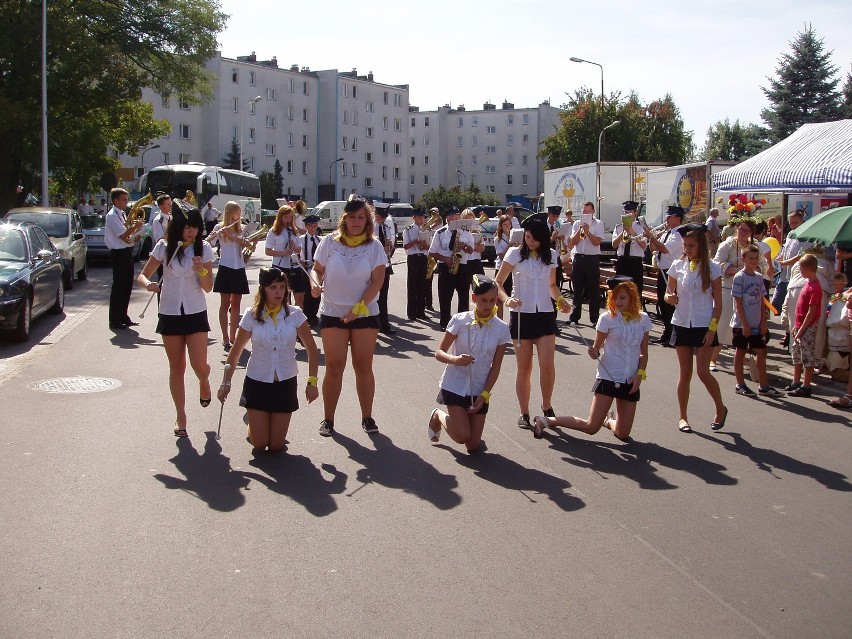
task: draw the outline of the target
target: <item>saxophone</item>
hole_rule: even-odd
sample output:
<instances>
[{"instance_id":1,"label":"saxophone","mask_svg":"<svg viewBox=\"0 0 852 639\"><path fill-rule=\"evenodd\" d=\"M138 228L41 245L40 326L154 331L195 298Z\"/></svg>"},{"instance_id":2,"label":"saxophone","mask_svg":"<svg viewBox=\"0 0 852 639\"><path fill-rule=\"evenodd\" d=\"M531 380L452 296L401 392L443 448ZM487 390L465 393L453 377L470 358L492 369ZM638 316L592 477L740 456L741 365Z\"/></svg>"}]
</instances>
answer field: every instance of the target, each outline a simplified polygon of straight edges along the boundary
<instances>
[{"instance_id":1,"label":"saxophone","mask_svg":"<svg viewBox=\"0 0 852 639\"><path fill-rule=\"evenodd\" d=\"M424 231L433 231L439 227L443 222L443 220L439 213L433 213L420 229ZM431 279L437 266L437 262L434 257L428 256L427 259L426 280Z\"/></svg>"},{"instance_id":2,"label":"saxophone","mask_svg":"<svg viewBox=\"0 0 852 639\"><path fill-rule=\"evenodd\" d=\"M256 249L256 244L261 238L266 236L269 230L268 226L264 224L254 232L247 236L245 240L252 243L252 247L246 247L242 249L242 256L245 264L247 263Z\"/></svg>"},{"instance_id":3,"label":"saxophone","mask_svg":"<svg viewBox=\"0 0 852 639\"><path fill-rule=\"evenodd\" d=\"M460 230L456 233L456 237L452 249L452 262L449 268L450 274L457 275L461 262L463 256L461 250L462 245L461 240L461 232Z\"/></svg>"}]
</instances>

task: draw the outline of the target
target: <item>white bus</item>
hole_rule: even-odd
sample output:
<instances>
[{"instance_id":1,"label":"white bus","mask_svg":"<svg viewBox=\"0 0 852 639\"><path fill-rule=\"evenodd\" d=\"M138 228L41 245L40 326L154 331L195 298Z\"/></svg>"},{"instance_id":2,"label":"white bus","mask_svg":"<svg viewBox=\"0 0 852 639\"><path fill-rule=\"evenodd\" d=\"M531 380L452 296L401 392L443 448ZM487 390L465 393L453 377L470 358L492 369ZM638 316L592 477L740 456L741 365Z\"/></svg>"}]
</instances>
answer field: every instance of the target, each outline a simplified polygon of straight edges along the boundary
<instances>
[{"instance_id":1,"label":"white bus","mask_svg":"<svg viewBox=\"0 0 852 639\"><path fill-rule=\"evenodd\" d=\"M261 212L261 195L259 178L255 175L247 172L192 162L187 164L169 165L155 167L139 178L139 191L144 195L150 191L155 197L159 193L167 193L173 198L184 198L188 189L195 194L200 208L205 207L210 200L215 208L222 212L225 203L231 200L236 201L242 208L243 218L255 222L260 222Z\"/></svg>"}]
</instances>

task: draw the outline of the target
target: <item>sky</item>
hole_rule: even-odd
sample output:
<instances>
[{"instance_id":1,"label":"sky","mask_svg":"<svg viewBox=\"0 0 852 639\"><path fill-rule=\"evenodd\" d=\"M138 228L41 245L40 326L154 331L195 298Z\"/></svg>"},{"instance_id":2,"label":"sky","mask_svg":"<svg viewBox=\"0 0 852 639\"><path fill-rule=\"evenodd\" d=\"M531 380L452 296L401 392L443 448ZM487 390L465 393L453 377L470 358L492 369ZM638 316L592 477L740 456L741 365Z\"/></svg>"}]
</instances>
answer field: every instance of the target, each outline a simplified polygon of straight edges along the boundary
<instances>
[{"instance_id":1,"label":"sky","mask_svg":"<svg viewBox=\"0 0 852 639\"><path fill-rule=\"evenodd\" d=\"M355 68L361 76L372 70L377 83L410 85L410 104L430 111L446 104L480 110L486 100L499 105L505 99L519 108L536 106L545 99L555 106L565 104L567 95L584 86L600 92L601 70L595 65L570 62L572 56L599 63L603 68L605 94L635 91L645 103L671 93L698 147L703 146L708 127L721 120L761 123L759 112L769 104L760 86L768 86L768 77L775 77L780 55L790 52L789 44L809 23L822 40L843 83L852 66L852 2L829 0L754 2L729 0L678 2L668 0L576 2L565 0L429 0L425 2L384 2L376 0L321 0L283 3L278 0L220 0L221 10L231 16L219 38L221 55L233 58L255 52L260 60L277 56L279 65L348 71Z\"/></svg>"}]
</instances>

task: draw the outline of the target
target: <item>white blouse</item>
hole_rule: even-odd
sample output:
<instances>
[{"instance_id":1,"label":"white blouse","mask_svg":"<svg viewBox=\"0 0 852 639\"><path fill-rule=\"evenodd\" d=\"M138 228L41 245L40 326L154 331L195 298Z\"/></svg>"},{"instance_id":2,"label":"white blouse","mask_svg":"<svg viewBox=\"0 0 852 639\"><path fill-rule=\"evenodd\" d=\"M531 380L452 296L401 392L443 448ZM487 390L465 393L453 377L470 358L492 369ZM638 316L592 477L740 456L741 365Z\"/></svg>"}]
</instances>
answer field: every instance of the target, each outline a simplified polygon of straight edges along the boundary
<instances>
[{"instance_id":1,"label":"white blouse","mask_svg":"<svg viewBox=\"0 0 852 639\"><path fill-rule=\"evenodd\" d=\"M667 276L675 278L677 284L676 293L678 297L678 302L672 320L673 325L684 327L694 327L699 328L708 327L713 316L713 282L721 277L721 267L711 260L710 265L711 285L704 291L700 270L691 271L689 267L690 259L684 258L674 262L667 272Z\"/></svg>"},{"instance_id":2,"label":"white blouse","mask_svg":"<svg viewBox=\"0 0 852 639\"><path fill-rule=\"evenodd\" d=\"M651 320L646 313L641 312L638 320L629 322L625 321L621 313L617 312L614 317L608 311L599 317L596 330L607 335L601 356L598 361L597 378L618 382L625 382L636 374L641 353L640 348L643 338L652 328Z\"/></svg>"},{"instance_id":3,"label":"white blouse","mask_svg":"<svg viewBox=\"0 0 852 639\"><path fill-rule=\"evenodd\" d=\"M362 298L370 283L372 273L375 268L386 265L387 257L383 245L376 239L351 248L335 238L333 233L322 238L314 256L314 261L324 267L323 290L319 310L320 314L335 317L342 317L352 309ZM378 293L370 300L364 299L371 317L378 314Z\"/></svg>"},{"instance_id":4,"label":"white blouse","mask_svg":"<svg viewBox=\"0 0 852 639\"><path fill-rule=\"evenodd\" d=\"M551 249L551 264L546 264L539 258L531 258L521 261L521 248L512 246L507 252L504 258L504 262L512 265L513 287L512 296L518 299L522 302L520 306L511 310L511 312L533 313L538 312L550 312L554 311L550 288L550 280L551 272L557 268L557 258L555 250Z\"/></svg>"},{"instance_id":5,"label":"white blouse","mask_svg":"<svg viewBox=\"0 0 852 639\"><path fill-rule=\"evenodd\" d=\"M294 255L298 256L299 248L299 236L295 234L289 227L285 227L280 234L276 234L274 231L270 230L266 238L265 247L277 251L285 251L289 248L294 248ZM287 269L293 268L292 261L293 255L289 256L277 256L273 257L272 265Z\"/></svg>"},{"instance_id":6,"label":"white blouse","mask_svg":"<svg viewBox=\"0 0 852 639\"><path fill-rule=\"evenodd\" d=\"M499 273L503 260L504 259L500 257L501 253L508 251L509 245L509 240L507 235L499 239L498 240L495 235L495 244L494 242L496 258L495 259L495 271Z\"/></svg>"},{"instance_id":7,"label":"white blouse","mask_svg":"<svg viewBox=\"0 0 852 639\"><path fill-rule=\"evenodd\" d=\"M256 320L252 309L246 310L239 324L241 328L251 333L251 355L246 368L247 377L260 382L270 383L276 380L281 381L295 377L298 372L295 347L298 327L306 321L306 316L298 306L288 306L289 314L285 316L283 307L277 316L277 326L264 308L262 324Z\"/></svg>"},{"instance_id":8,"label":"white blouse","mask_svg":"<svg viewBox=\"0 0 852 639\"><path fill-rule=\"evenodd\" d=\"M240 243L223 236L216 236L213 242L219 245L219 266L223 266L233 269L245 269L245 262L242 257L242 247ZM223 223L219 223L214 228L214 232L218 231L223 227Z\"/></svg>"},{"instance_id":9,"label":"white blouse","mask_svg":"<svg viewBox=\"0 0 852 639\"><path fill-rule=\"evenodd\" d=\"M151 256L163 263L164 270L161 285L161 292L159 312L164 315L181 315L181 307L186 315L202 312L207 310L205 293L200 284L199 276L196 271L192 271L192 259L194 255L194 246L190 245L184 249L182 261L178 260L177 255L166 265L167 240L160 240L151 252ZM214 257L213 250L206 241L202 243L203 249L202 262L207 263L212 262Z\"/></svg>"},{"instance_id":10,"label":"white blouse","mask_svg":"<svg viewBox=\"0 0 852 639\"><path fill-rule=\"evenodd\" d=\"M512 343L508 324L495 316L484 326L472 323L476 310L455 314L445 329L457 337L449 349L452 355L472 354L475 362L469 366L447 365L439 381L439 388L464 396L478 396L484 388L498 346Z\"/></svg>"}]
</instances>

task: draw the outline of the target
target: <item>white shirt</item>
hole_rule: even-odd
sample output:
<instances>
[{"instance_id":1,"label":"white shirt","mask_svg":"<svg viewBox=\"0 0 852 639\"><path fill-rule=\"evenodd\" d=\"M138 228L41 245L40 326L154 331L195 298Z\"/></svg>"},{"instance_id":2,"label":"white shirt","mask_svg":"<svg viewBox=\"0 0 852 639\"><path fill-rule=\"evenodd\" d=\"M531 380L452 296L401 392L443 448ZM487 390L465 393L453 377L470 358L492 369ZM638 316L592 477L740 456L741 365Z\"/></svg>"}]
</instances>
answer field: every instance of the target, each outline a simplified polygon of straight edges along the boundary
<instances>
[{"instance_id":1,"label":"white shirt","mask_svg":"<svg viewBox=\"0 0 852 639\"><path fill-rule=\"evenodd\" d=\"M686 257L673 262L666 275L675 278L677 282L676 292L678 300L672 320L673 325L684 327L708 327L713 316L713 282L721 277L721 267L711 260L710 265L711 285L704 291L700 270L691 271L689 267L690 260Z\"/></svg>"},{"instance_id":2,"label":"white shirt","mask_svg":"<svg viewBox=\"0 0 852 639\"><path fill-rule=\"evenodd\" d=\"M214 207L210 206L204 208L204 222L211 222L216 220L220 217L221 213L219 210Z\"/></svg>"},{"instance_id":3,"label":"white shirt","mask_svg":"<svg viewBox=\"0 0 852 639\"><path fill-rule=\"evenodd\" d=\"M596 245L589 239L587 234L587 237L579 241L573 249L575 255L600 255L601 251L600 245ZM593 217L589 227L589 232L596 237L603 239L605 232L603 222L598 219ZM580 231L582 224L582 218L573 222L571 230L571 237Z\"/></svg>"},{"instance_id":4,"label":"white shirt","mask_svg":"<svg viewBox=\"0 0 852 639\"><path fill-rule=\"evenodd\" d=\"M207 310L205 293L200 284L199 276L196 271L192 271L192 258L194 254L194 245L190 245L184 249L182 261L178 260L177 255L166 264L166 256L167 244L165 240L160 240L151 252L151 256L163 263L162 289L159 308L160 313L166 315L180 315L182 306L185 314L193 314ZM213 250L206 241L202 243L203 249L202 262L207 263L212 262L214 255Z\"/></svg>"},{"instance_id":5,"label":"white shirt","mask_svg":"<svg viewBox=\"0 0 852 639\"><path fill-rule=\"evenodd\" d=\"M597 378L618 382L625 382L636 374L639 364L641 343L644 337L652 328L651 320L646 313L640 312L639 320L626 322L619 311L614 317L608 312L604 312L600 317L596 326L596 330L607 335L598 363Z\"/></svg>"},{"instance_id":6,"label":"white shirt","mask_svg":"<svg viewBox=\"0 0 852 639\"><path fill-rule=\"evenodd\" d=\"M452 257L453 253L450 243L453 233L446 224L436 232L433 238L429 249L429 253L437 253L446 257ZM458 238L462 245L473 246L473 239L470 231L459 231ZM460 263L465 264L468 260L468 254L462 250Z\"/></svg>"},{"instance_id":7,"label":"white shirt","mask_svg":"<svg viewBox=\"0 0 852 639\"><path fill-rule=\"evenodd\" d=\"M512 228L515 229L521 228L520 222L517 216L513 215L511 219L512 223Z\"/></svg>"},{"instance_id":8,"label":"white shirt","mask_svg":"<svg viewBox=\"0 0 852 639\"><path fill-rule=\"evenodd\" d=\"M494 244L496 257L495 258L495 269L498 273L504 260L500 256L509 250L509 240L507 235L499 239L498 240L495 235L495 242Z\"/></svg>"},{"instance_id":9,"label":"white shirt","mask_svg":"<svg viewBox=\"0 0 852 639\"><path fill-rule=\"evenodd\" d=\"M641 235L633 239L628 244L624 242L619 243L616 252L619 257L625 255L625 247L629 245L629 253L626 255L633 257L644 257L647 240ZM624 226L620 223L615 226L613 233L613 241L622 236ZM634 222L634 232L636 232L638 223Z\"/></svg>"},{"instance_id":10,"label":"white shirt","mask_svg":"<svg viewBox=\"0 0 852 639\"><path fill-rule=\"evenodd\" d=\"M152 230L153 240L155 244L165 237L167 232L167 227L171 220L171 215L167 215L160 211L152 223Z\"/></svg>"},{"instance_id":11,"label":"white shirt","mask_svg":"<svg viewBox=\"0 0 852 639\"><path fill-rule=\"evenodd\" d=\"M387 259L384 248L376 238L370 242L365 242L356 247L350 247L335 239L336 233L323 236L314 257L314 261L325 268L319 313L333 317L341 317L348 313L362 298L370 283L372 273L377 267L386 265ZM371 317L378 314L378 293L370 300L364 299Z\"/></svg>"},{"instance_id":12,"label":"white shirt","mask_svg":"<svg viewBox=\"0 0 852 639\"><path fill-rule=\"evenodd\" d=\"M217 235L213 241L214 244L218 244L219 248L219 266L223 266L233 269L245 269L245 262L242 257L242 247L239 242L231 239L224 235ZM223 223L217 223L214 228L214 232L219 230L223 227ZM237 227L232 227L231 231Z\"/></svg>"},{"instance_id":13,"label":"white shirt","mask_svg":"<svg viewBox=\"0 0 852 639\"><path fill-rule=\"evenodd\" d=\"M664 235L660 238L660 242L666 247L669 253L664 253L660 252L657 258L657 266L664 272L669 268L674 261L681 258L683 254L683 239L680 233L675 229L668 229Z\"/></svg>"},{"instance_id":14,"label":"white shirt","mask_svg":"<svg viewBox=\"0 0 852 639\"><path fill-rule=\"evenodd\" d=\"M796 238L790 237L788 234L777 258L779 260L786 260L801 254L802 250L812 247L812 242L804 242ZM780 281L789 283L793 265L782 266Z\"/></svg>"},{"instance_id":15,"label":"white shirt","mask_svg":"<svg viewBox=\"0 0 852 639\"><path fill-rule=\"evenodd\" d=\"M374 237L379 240L381 240L379 227L382 227L382 233L384 234L385 242L384 250L387 256L387 263L390 264L390 254L394 253L396 240L395 226L391 216L387 216L381 224L376 216L376 221L377 225L374 233Z\"/></svg>"},{"instance_id":16,"label":"white shirt","mask_svg":"<svg viewBox=\"0 0 852 639\"><path fill-rule=\"evenodd\" d=\"M453 315L445 329L457 337L449 349L452 355L472 354L475 362L469 366L458 366L450 364L446 366L439 381L439 388L464 396L478 396L484 388L498 346L512 343L508 324L495 316L484 326L472 323L476 310Z\"/></svg>"},{"instance_id":17,"label":"white shirt","mask_svg":"<svg viewBox=\"0 0 852 639\"><path fill-rule=\"evenodd\" d=\"M246 368L246 376L254 380L267 383L273 382L276 378L281 381L296 377L298 370L295 347L298 327L306 321L306 316L298 306L286 306L290 314L285 316L285 307L277 314L277 324L270 318L265 308L263 312L263 323L257 322L251 308L246 310L239 324L241 328L251 333L251 355Z\"/></svg>"},{"instance_id":18,"label":"white shirt","mask_svg":"<svg viewBox=\"0 0 852 639\"><path fill-rule=\"evenodd\" d=\"M511 312L533 313L538 312L550 312L554 311L550 288L550 282L551 272L557 268L555 250L550 249L551 257L551 264L546 264L539 258L531 258L521 261L521 248L512 246L507 252L503 261L512 265L513 285L512 296L522 301L520 307L511 310Z\"/></svg>"},{"instance_id":19,"label":"white shirt","mask_svg":"<svg viewBox=\"0 0 852 639\"><path fill-rule=\"evenodd\" d=\"M321 238L316 235L312 235L306 232L299 239L299 254L302 261L306 263L306 270L312 268L315 253L321 240Z\"/></svg>"},{"instance_id":20,"label":"white shirt","mask_svg":"<svg viewBox=\"0 0 852 639\"><path fill-rule=\"evenodd\" d=\"M117 207L113 207L105 217L105 224L104 241L106 246L110 249L125 249L133 246L133 242L128 243L122 240L120 236L125 233L126 229L124 225L126 218L125 213Z\"/></svg>"},{"instance_id":21,"label":"white shirt","mask_svg":"<svg viewBox=\"0 0 852 639\"><path fill-rule=\"evenodd\" d=\"M293 248L297 255L299 251L299 244L298 235L294 234L290 226L283 228L280 234L276 234L274 231L270 230L266 238L265 247L277 251L286 251L288 247ZM292 256L274 256L272 263L274 266L278 266L282 268L289 269L293 267L291 261Z\"/></svg>"},{"instance_id":22,"label":"white shirt","mask_svg":"<svg viewBox=\"0 0 852 639\"><path fill-rule=\"evenodd\" d=\"M295 215L294 219L294 223L297 229L297 232L301 235L306 232L306 225L304 221L304 215Z\"/></svg>"},{"instance_id":23,"label":"white shirt","mask_svg":"<svg viewBox=\"0 0 852 639\"><path fill-rule=\"evenodd\" d=\"M420 226L414 224L403 231L403 245L407 244L413 241L417 242L421 230ZM428 249L420 249L417 244L412 245L409 249L405 249L407 255L424 255L428 253Z\"/></svg>"}]
</instances>

